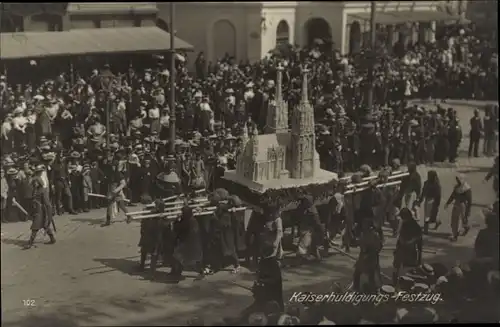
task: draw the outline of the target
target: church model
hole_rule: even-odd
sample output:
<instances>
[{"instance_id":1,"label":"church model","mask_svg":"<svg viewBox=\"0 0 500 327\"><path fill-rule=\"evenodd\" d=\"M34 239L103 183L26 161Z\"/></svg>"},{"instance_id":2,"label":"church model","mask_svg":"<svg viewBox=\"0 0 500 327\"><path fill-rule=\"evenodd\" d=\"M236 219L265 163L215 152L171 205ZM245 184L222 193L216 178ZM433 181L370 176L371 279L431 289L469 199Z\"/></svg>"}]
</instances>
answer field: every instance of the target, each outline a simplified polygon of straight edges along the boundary
<instances>
[{"instance_id":1,"label":"church model","mask_svg":"<svg viewBox=\"0 0 500 327\"><path fill-rule=\"evenodd\" d=\"M278 67L277 72L276 91L275 98L269 105L265 134L259 136L256 128L249 137L246 126L244 127L240 155L237 159L236 170L226 171L224 175L225 179L245 186L255 191L263 192L269 189L273 189L303 186L314 183L326 183L338 178L337 174L320 169L319 155L315 147L315 135L314 110L308 99L308 89L307 70L303 69L302 96L300 104L293 110L290 131L288 121L288 103L283 99L282 90L282 68Z\"/></svg>"}]
</instances>

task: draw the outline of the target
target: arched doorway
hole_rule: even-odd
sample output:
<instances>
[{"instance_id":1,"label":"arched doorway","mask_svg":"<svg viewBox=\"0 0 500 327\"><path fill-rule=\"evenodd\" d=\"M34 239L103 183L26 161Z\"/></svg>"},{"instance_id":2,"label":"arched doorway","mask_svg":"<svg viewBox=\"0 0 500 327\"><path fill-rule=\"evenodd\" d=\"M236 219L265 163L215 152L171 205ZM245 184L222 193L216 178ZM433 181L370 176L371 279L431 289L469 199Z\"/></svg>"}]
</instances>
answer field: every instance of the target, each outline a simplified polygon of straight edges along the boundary
<instances>
[{"instance_id":1,"label":"arched doorway","mask_svg":"<svg viewBox=\"0 0 500 327\"><path fill-rule=\"evenodd\" d=\"M24 21L23 17L18 15L6 13L7 12L1 12L1 32L6 33L23 32L24 30Z\"/></svg>"},{"instance_id":2,"label":"arched doorway","mask_svg":"<svg viewBox=\"0 0 500 327\"><path fill-rule=\"evenodd\" d=\"M289 26L286 20L281 20L278 25L277 27L276 38L276 46L284 45L289 44Z\"/></svg>"},{"instance_id":3,"label":"arched doorway","mask_svg":"<svg viewBox=\"0 0 500 327\"><path fill-rule=\"evenodd\" d=\"M169 27L167 23L162 19L157 19L156 24L157 27L167 32L169 32Z\"/></svg>"},{"instance_id":4,"label":"arched doorway","mask_svg":"<svg viewBox=\"0 0 500 327\"><path fill-rule=\"evenodd\" d=\"M361 48L362 38L361 29L360 25L358 21L354 21L351 25L349 39L349 50L350 54L356 54L360 52Z\"/></svg>"},{"instance_id":5,"label":"arched doorway","mask_svg":"<svg viewBox=\"0 0 500 327\"><path fill-rule=\"evenodd\" d=\"M305 32L307 44L310 46L314 44L315 40L321 40L325 43L331 42L332 37L331 32L331 28L329 24L325 19L321 18L312 18L306 22L305 27Z\"/></svg>"},{"instance_id":6,"label":"arched doorway","mask_svg":"<svg viewBox=\"0 0 500 327\"><path fill-rule=\"evenodd\" d=\"M44 14L32 15L31 20L32 24L35 24L42 30L54 32L55 31L63 31L62 16L60 15L46 13L42 13Z\"/></svg>"},{"instance_id":7,"label":"arched doorway","mask_svg":"<svg viewBox=\"0 0 500 327\"><path fill-rule=\"evenodd\" d=\"M222 59L228 56L231 57L236 57L236 30L233 24L228 20L219 20L214 24L213 29L213 40L214 48L213 57L214 61Z\"/></svg>"}]
</instances>

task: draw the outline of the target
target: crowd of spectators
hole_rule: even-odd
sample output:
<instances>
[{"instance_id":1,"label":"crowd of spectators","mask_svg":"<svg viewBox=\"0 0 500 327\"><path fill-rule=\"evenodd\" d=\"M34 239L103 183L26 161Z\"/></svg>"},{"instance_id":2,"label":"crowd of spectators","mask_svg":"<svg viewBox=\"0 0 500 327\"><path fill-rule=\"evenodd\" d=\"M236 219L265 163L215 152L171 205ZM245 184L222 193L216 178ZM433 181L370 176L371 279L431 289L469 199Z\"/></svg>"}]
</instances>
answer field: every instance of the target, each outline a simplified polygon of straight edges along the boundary
<instances>
[{"instance_id":1,"label":"crowd of spectators","mask_svg":"<svg viewBox=\"0 0 500 327\"><path fill-rule=\"evenodd\" d=\"M412 98L439 99L464 98L468 99L497 100L498 69L496 52L490 46L461 30L456 35L432 44L415 44L391 53L379 51L373 60L363 50L359 54L342 56L337 51L329 51L321 41L304 50L289 45L278 48L257 63L239 62L228 56L215 63L207 62L202 52L198 54L194 63L194 72L188 71L188 56L179 56L176 62L175 118L177 139L175 143L178 174L186 188L201 172L209 188L213 186L215 166L234 168L242 125L262 130L266 124L267 108L273 102L277 65L284 65L283 94L292 109L299 103L302 67L311 68L309 79L310 101L314 107L317 125L318 149L323 167L340 173L357 170L365 162L373 167L385 165L396 158L404 162L431 163L435 161L455 161L462 134L452 108L445 108L440 104L435 112L407 104ZM43 83L9 84L9 75L0 77L0 104L3 121L1 135L2 161L2 212L2 219L17 220L11 199L29 207L29 182L35 165L42 163L48 167L52 199L57 212L67 211L74 213L102 205L88 198L88 193L106 193L109 164L121 161L129 174L128 197L135 200L146 192L154 197L154 188L145 176L155 176L166 169L173 108L169 106L170 71L159 63L150 69L139 70L132 67L122 74L109 65L95 69L87 77L77 71L48 77ZM374 69L373 107L367 108L368 66ZM486 115L493 122L498 121L493 107ZM493 156L494 145L484 151ZM142 175L134 174L139 166Z\"/></svg>"}]
</instances>

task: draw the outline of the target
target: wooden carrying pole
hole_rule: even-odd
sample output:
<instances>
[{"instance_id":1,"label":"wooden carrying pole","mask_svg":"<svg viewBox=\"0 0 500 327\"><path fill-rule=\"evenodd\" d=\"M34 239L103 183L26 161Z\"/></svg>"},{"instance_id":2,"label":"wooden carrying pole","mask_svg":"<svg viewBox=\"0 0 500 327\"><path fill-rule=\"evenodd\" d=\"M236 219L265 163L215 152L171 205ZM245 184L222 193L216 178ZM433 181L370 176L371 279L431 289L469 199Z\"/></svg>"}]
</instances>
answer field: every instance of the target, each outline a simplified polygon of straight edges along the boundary
<instances>
[{"instance_id":1,"label":"wooden carrying pole","mask_svg":"<svg viewBox=\"0 0 500 327\"><path fill-rule=\"evenodd\" d=\"M209 201L205 199L201 199L203 200L197 203L187 203L188 206L193 209L202 208L208 205ZM165 210L168 211L176 210L181 209L186 205L184 202L179 201L174 203L177 205L170 207L166 207ZM144 214L151 213L153 209L154 208L147 210L131 212L129 212L125 215L130 216Z\"/></svg>"},{"instance_id":2,"label":"wooden carrying pole","mask_svg":"<svg viewBox=\"0 0 500 327\"><path fill-rule=\"evenodd\" d=\"M185 202L168 202L170 201L185 197L183 193L182 195L168 197L161 200L165 202L165 205L171 205L176 204L183 203ZM202 193L206 191L205 189L199 189L201 190L197 190L193 193L197 194ZM151 203L145 206L147 208L153 208L155 207L155 203Z\"/></svg>"},{"instance_id":3,"label":"wooden carrying pole","mask_svg":"<svg viewBox=\"0 0 500 327\"><path fill-rule=\"evenodd\" d=\"M134 220L138 220L156 218L176 219L182 212L180 211L175 211L173 212L169 212L150 214L148 215L134 216L130 219ZM204 209L210 209L205 211L194 212L193 215L196 216L209 215L214 214L217 207L208 207ZM246 207L239 207L237 208L229 209L229 212L236 212L243 211L247 209Z\"/></svg>"}]
</instances>

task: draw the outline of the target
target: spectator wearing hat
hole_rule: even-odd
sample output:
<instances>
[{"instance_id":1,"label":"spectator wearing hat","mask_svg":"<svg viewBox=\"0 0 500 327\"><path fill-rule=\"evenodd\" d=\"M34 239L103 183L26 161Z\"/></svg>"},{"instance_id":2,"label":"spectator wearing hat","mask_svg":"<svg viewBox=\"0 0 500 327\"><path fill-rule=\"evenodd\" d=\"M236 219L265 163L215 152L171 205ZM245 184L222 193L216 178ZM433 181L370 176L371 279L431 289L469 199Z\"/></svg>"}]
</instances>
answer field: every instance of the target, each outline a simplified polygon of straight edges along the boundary
<instances>
[{"instance_id":1,"label":"spectator wearing hat","mask_svg":"<svg viewBox=\"0 0 500 327\"><path fill-rule=\"evenodd\" d=\"M116 99L117 105L111 110L110 121L110 129L111 129L110 133L114 133L120 135L124 135L127 130L127 116L125 99L122 97Z\"/></svg>"},{"instance_id":2,"label":"spectator wearing hat","mask_svg":"<svg viewBox=\"0 0 500 327\"><path fill-rule=\"evenodd\" d=\"M53 200L55 209L58 215L62 214L64 207L71 214L77 214L74 210L73 203L73 197L70 186L70 182L67 163L65 158L63 158L59 153L55 158L55 159L52 165L52 179L54 188L53 191Z\"/></svg>"},{"instance_id":3,"label":"spectator wearing hat","mask_svg":"<svg viewBox=\"0 0 500 327\"><path fill-rule=\"evenodd\" d=\"M459 225L461 220L463 229L462 234L463 236L467 234L470 228L468 224L468 220L470 215L470 211L472 203L472 191L470 185L465 181L465 177L463 174L459 174L456 178L456 184L451 195L445 205L445 210L453 202L453 209L451 215L451 226L452 232L451 241L456 241L459 235Z\"/></svg>"},{"instance_id":4,"label":"spectator wearing hat","mask_svg":"<svg viewBox=\"0 0 500 327\"><path fill-rule=\"evenodd\" d=\"M25 131L28 123L27 119L23 115L24 111L21 107L17 107L13 113L12 124L12 128L14 145L15 149L20 149L24 146L26 139Z\"/></svg>"},{"instance_id":5,"label":"spectator wearing hat","mask_svg":"<svg viewBox=\"0 0 500 327\"><path fill-rule=\"evenodd\" d=\"M205 176L205 164L202 158L202 156L200 152L196 152L192 161L191 162L191 169L190 167L191 175L191 183L190 188L193 190L197 190L202 189L206 187Z\"/></svg>"},{"instance_id":6,"label":"spectator wearing hat","mask_svg":"<svg viewBox=\"0 0 500 327\"><path fill-rule=\"evenodd\" d=\"M93 160L90 165L90 175L92 186L93 192L97 194L101 194L105 193L105 189L106 185L105 181L107 177L101 168L96 160ZM90 201L91 208L96 209L100 208L104 206L104 204L102 200L98 198L91 198Z\"/></svg>"},{"instance_id":7,"label":"spectator wearing hat","mask_svg":"<svg viewBox=\"0 0 500 327\"><path fill-rule=\"evenodd\" d=\"M42 107L39 113L38 113L35 125L36 135L41 136L50 136L52 133L52 123L55 118L55 116L50 113L48 109L44 106L45 107Z\"/></svg>"},{"instance_id":8,"label":"spectator wearing hat","mask_svg":"<svg viewBox=\"0 0 500 327\"><path fill-rule=\"evenodd\" d=\"M470 132L469 137L470 135L469 143L468 156L469 158L473 155L478 158L479 154L479 144L481 136L483 132L483 126L479 111L479 110L475 108L473 117L470 120Z\"/></svg>"},{"instance_id":9,"label":"spectator wearing hat","mask_svg":"<svg viewBox=\"0 0 500 327\"><path fill-rule=\"evenodd\" d=\"M32 219L31 231L31 235L26 248L31 248L33 245L39 230L43 228L50 239L50 244L54 244L56 241L52 229L53 220L51 207L52 205L48 195L44 190L44 182L42 179L42 174L45 170L45 166L39 164L35 169L35 176L33 179L33 193L32 197L33 203L32 210L30 215Z\"/></svg>"},{"instance_id":10,"label":"spectator wearing hat","mask_svg":"<svg viewBox=\"0 0 500 327\"><path fill-rule=\"evenodd\" d=\"M143 126L144 126L143 122L143 118L141 114L140 113L136 113L129 122L127 134L127 136L136 136L138 132L139 136L142 134Z\"/></svg>"},{"instance_id":11,"label":"spectator wearing hat","mask_svg":"<svg viewBox=\"0 0 500 327\"><path fill-rule=\"evenodd\" d=\"M91 208L90 203L89 193L93 193L93 187L92 180L90 172L91 172L90 165L87 163L83 165L82 170L82 184L83 188L82 193L82 198L83 202L82 207L83 212L89 212L90 208Z\"/></svg>"},{"instance_id":12,"label":"spectator wearing hat","mask_svg":"<svg viewBox=\"0 0 500 327\"><path fill-rule=\"evenodd\" d=\"M13 147L12 128L12 121L13 117L11 113L7 114L2 124L1 131L2 141L1 146L2 144L2 150L4 153L8 153L12 152Z\"/></svg>"},{"instance_id":13,"label":"spectator wearing hat","mask_svg":"<svg viewBox=\"0 0 500 327\"><path fill-rule=\"evenodd\" d=\"M83 198L83 191L84 189L82 175L82 167L80 164L81 154L75 151L71 152L71 158L68 165L69 177L71 192L73 199L73 209L78 213L82 212L84 203Z\"/></svg>"},{"instance_id":14,"label":"spectator wearing hat","mask_svg":"<svg viewBox=\"0 0 500 327\"><path fill-rule=\"evenodd\" d=\"M2 222L8 221L7 220L6 210L7 208L7 204L9 193L9 186L7 181L5 172L4 168L1 168L1 185L0 189L1 195L1 216Z\"/></svg>"},{"instance_id":15,"label":"spectator wearing hat","mask_svg":"<svg viewBox=\"0 0 500 327\"><path fill-rule=\"evenodd\" d=\"M450 120L449 125L448 135L449 149L449 163L455 163L458 156L458 149L460 144L462 140L462 131L455 113Z\"/></svg>"},{"instance_id":16,"label":"spectator wearing hat","mask_svg":"<svg viewBox=\"0 0 500 327\"><path fill-rule=\"evenodd\" d=\"M161 127L159 135L160 140L167 140L169 137L170 116L170 111L167 105L161 111L160 119L160 123Z\"/></svg>"},{"instance_id":17,"label":"spectator wearing hat","mask_svg":"<svg viewBox=\"0 0 500 327\"><path fill-rule=\"evenodd\" d=\"M153 163L152 157L149 154L144 157L143 163L140 168L139 173L141 178L139 188L140 186L140 192L141 204L145 198L152 198L152 199L156 198L155 181L155 179L158 174L158 169Z\"/></svg>"}]
</instances>

